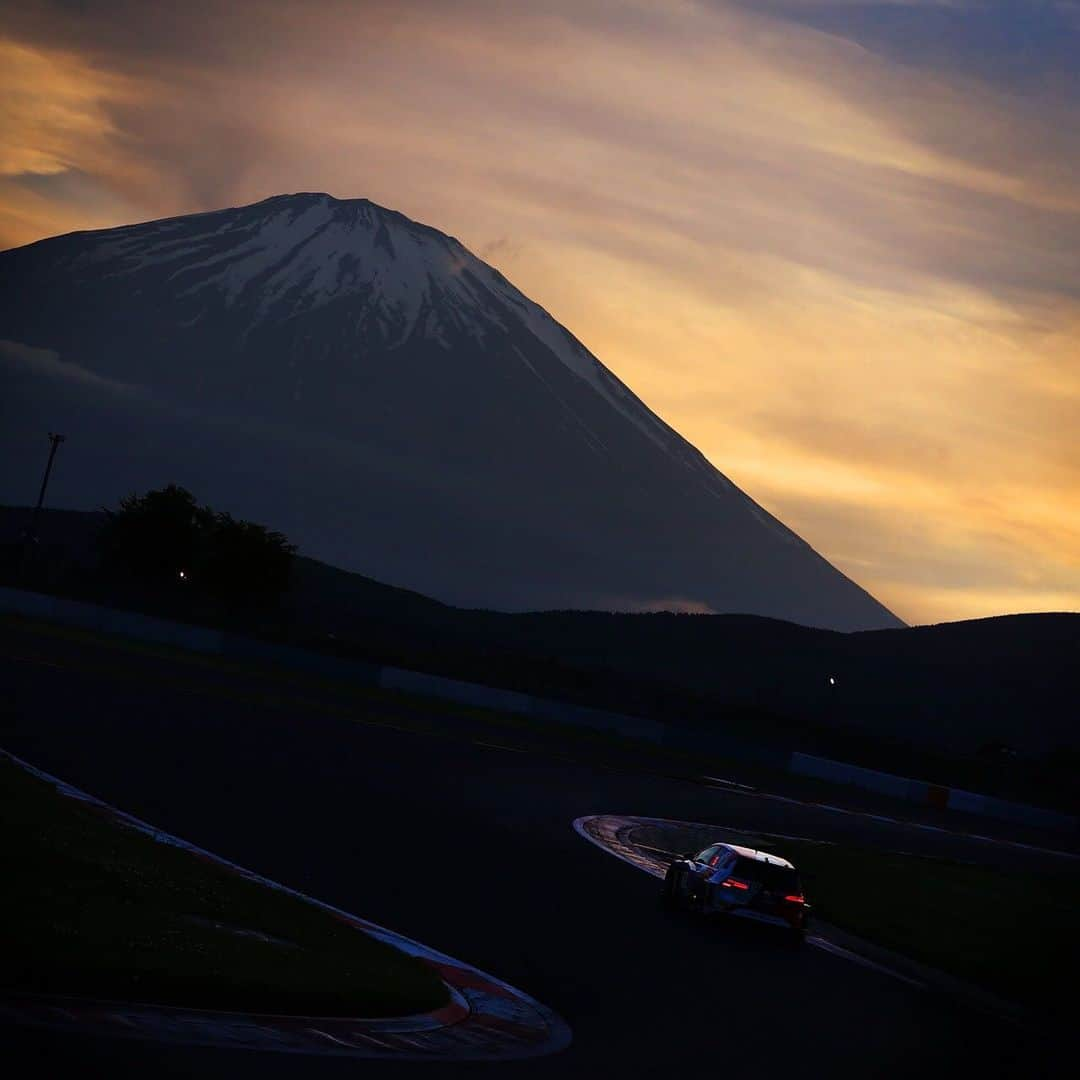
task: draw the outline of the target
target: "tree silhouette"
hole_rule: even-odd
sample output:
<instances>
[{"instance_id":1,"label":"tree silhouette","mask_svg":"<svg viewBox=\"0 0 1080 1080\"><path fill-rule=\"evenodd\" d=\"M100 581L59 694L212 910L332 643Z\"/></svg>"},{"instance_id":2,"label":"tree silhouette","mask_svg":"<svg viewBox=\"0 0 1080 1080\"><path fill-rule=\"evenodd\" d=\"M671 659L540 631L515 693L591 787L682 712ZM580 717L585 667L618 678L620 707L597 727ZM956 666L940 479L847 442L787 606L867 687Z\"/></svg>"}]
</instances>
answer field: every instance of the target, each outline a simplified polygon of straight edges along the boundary
<instances>
[{"instance_id":1,"label":"tree silhouette","mask_svg":"<svg viewBox=\"0 0 1080 1080\"><path fill-rule=\"evenodd\" d=\"M227 512L210 515L205 545L205 556L199 570L199 586L218 599L232 605L249 606L256 605L277 597L288 587L295 548L284 535L258 524L232 518Z\"/></svg>"},{"instance_id":2,"label":"tree silhouette","mask_svg":"<svg viewBox=\"0 0 1080 1080\"><path fill-rule=\"evenodd\" d=\"M170 483L166 488L124 498L117 511L106 511L107 517L98 539L102 567L113 576L151 587L156 591L183 592L211 599L228 607L258 607L276 600L288 586L295 549L283 534L199 505L188 490Z\"/></svg>"},{"instance_id":3,"label":"tree silhouette","mask_svg":"<svg viewBox=\"0 0 1080 1080\"><path fill-rule=\"evenodd\" d=\"M119 511L106 511L107 518L98 539L103 567L115 574L136 579L147 584L170 587L192 576L202 554L206 529L206 511L200 508L192 494L179 486L171 484L163 489L151 491L141 496L133 494L121 500Z\"/></svg>"}]
</instances>

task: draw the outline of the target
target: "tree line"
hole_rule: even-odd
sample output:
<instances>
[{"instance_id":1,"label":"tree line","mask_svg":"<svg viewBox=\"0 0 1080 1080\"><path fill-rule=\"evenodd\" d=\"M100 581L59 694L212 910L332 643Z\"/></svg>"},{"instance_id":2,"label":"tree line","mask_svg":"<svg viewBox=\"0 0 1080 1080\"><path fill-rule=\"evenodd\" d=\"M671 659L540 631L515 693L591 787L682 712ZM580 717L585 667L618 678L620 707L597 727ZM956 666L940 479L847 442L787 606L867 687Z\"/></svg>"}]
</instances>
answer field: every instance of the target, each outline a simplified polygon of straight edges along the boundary
<instances>
[{"instance_id":1,"label":"tree line","mask_svg":"<svg viewBox=\"0 0 1080 1080\"><path fill-rule=\"evenodd\" d=\"M122 499L117 510L109 510L97 540L102 568L108 575L162 591L191 593L234 608L260 607L275 602L288 587L296 549L282 533L199 504L189 491L172 483L164 488Z\"/></svg>"}]
</instances>

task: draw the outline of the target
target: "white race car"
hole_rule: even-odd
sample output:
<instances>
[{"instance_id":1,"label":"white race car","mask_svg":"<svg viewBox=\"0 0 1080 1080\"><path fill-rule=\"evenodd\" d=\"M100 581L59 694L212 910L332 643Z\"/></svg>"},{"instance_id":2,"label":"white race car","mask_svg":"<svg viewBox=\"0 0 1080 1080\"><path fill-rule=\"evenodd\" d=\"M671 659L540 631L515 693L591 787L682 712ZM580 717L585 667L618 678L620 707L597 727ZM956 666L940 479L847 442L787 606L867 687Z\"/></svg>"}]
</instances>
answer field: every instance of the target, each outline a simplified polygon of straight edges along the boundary
<instances>
[{"instance_id":1,"label":"white race car","mask_svg":"<svg viewBox=\"0 0 1080 1080\"><path fill-rule=\"evenodd\" d=\"M785 928L800 938L808 926L810 906L806 903L798 873L789 861L776 855L733 844L715 843L695 855L687 855L673 861L667 870L661 898L662 906L668 909L684 908L707 914L725 914L773 924Z\"/></svg>"}]
</instances>

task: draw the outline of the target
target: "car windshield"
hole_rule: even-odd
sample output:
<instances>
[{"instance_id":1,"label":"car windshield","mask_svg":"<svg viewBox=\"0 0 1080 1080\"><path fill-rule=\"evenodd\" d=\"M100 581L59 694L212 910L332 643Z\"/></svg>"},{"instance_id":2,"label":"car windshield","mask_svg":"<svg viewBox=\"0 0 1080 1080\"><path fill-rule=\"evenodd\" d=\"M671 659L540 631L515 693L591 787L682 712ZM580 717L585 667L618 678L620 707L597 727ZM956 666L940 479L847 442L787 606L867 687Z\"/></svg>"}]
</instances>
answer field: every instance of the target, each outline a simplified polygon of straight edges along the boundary
<instances>
[{"instance_id":1,"label":"car windshield","mask_svg":"<svg viewBox=\"0 0 1080 1080\"><path fill-rule=\"evenodd\" d=\"M732 876L746 881L761 883L767 890L797 893L800 888L797 872L792 868L779 866L761 861L740 856L731 872Z\"/></svg>"}]
</instances>

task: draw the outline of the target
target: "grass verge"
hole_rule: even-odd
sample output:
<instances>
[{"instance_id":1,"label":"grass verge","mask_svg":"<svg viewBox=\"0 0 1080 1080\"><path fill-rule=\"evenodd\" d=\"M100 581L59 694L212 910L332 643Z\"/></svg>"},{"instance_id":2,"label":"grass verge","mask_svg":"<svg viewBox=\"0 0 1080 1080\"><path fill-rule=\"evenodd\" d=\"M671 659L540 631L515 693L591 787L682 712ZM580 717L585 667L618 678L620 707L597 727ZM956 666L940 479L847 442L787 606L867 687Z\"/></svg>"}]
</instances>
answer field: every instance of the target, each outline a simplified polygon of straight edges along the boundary
<instances>
[{"instance_id":1,"label":"grass verge","mask_svg":"<svg viewBox=\"0 0 1080 1080\"><path fill-rule=\"evenodd\" d=\"M709 830L671 830L656 826L643 835L640 842L678 852L697 850L717 840L741 843L788 858L798 867L815 916L855 935L1025 1005L1057 1013L1063 1008L1062 988L1071 984L1080 959L1080 876L1073 871L1039 874L847 845Z\"/></svg>"},{"instance_id":2,"label":"grass verge","mask_svg":"<svg viewBox=\"0 0 1080 1080\"><path fill-rule=\"evenodd\" d=\"M446 988L425 965L298 899L246 880L187 852L110 821L93 808L65 796L9 760L0 758L0 848L3 852L4 886L0 893L0 943L4 958L0 988L216 1009L309 1015L392 1016L426 1012L448 1002Z\"/></svg>"}]
</instances>

